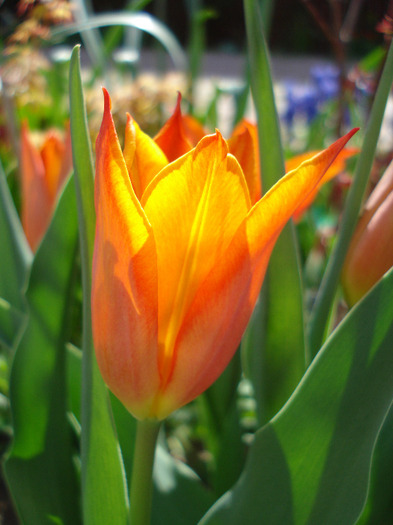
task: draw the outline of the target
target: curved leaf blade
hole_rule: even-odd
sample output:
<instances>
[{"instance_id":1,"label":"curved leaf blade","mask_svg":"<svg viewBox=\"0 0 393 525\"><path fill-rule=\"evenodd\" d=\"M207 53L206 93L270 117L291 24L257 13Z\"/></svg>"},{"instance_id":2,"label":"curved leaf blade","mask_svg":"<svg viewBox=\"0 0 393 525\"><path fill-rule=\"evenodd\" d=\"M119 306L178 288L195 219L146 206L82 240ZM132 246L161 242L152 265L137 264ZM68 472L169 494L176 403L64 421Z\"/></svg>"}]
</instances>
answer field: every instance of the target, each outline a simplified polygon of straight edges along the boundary
<instances>
[{"instance_id":1,"label":"curved leaf blade","mask_svg":"<svg viewBox=\"0 0 393 525\"><path fill-rule=\"evenodd\" d=\"M109 523L123 525L127 520L127 492L119 445L110 408L108 392L99 371L95 356L92 338L91 321L91 284L92 258L94 243L95 217L94 204L94 178L92 157L80 71L79 46L73 49L70 65L70 104L73 159L74 164L79 228L82 274L83 298L83 343L81 420L82 426L82 488L83 522L87 525L105 525Z\"/></svg>"},{"instance_id":2,"label":"curved leaf blade","mask_svg":"<svg viewBox=\"0 0 393 525\"><path fill-rule=\"evenodd\" d=\"M261 425L270 419L282 406L291 394L304 373L306 356L303 311L303 294L296 234L293 224L289 223L283 230L273 250L260 299L264 303L260 310L260 315L254 314L248 332L249 337L243 341L243 359L246 372L249 371L249 377L253 384L256 395L259 423ZM261 0L244 0L244 7L246 23L250 67L251 89L257 115L262 186L264 192L268 191L285 173L278 117L276 109L268 49L264 36L264 21L261 15L267 8Z\"/></svg>"},{"instance_id":3,"label":"curved leaf blade","mask_svg":"<svg viewBox=\"0 0 393 525\"><path fill-rule=\"evenodd\" d=\"M67 420L65 349L74 276L74 265L77 242L77 230L75 196L70 182L65 189L50 227L35 256L26 297L29 315L27 325L16 351L11 372L10 396L14 428L14 438L10 454L5 463L5 471L8 483L22 521L34 525L48 522L49 516L66 524L72 525L80 523L79 512L79 494L78 483L72 457L75 452L72 442L71 430Z\"/></svg>"},{"instance_id":4,"label":"curved leaf blade","mask_svg":"<svg viewBox=\"0 0 393 525\"><path fill-rule=\"evenodd\" d=\"M192 523L196 523L211 505L214 500L213 494L203 485L201 481L191 469L183 463L175 459L168 453L164 447L158 445L156 455L153 475L154 487L152 509L152 525L188 525Z\"/></svg>"},{"instance_id":5,"label":"curved leaf blade","mask_svg":"<svg viewBox=\"0 0 393 525\"><path fill-rule=\"evenodd\" d=\"M13 341L21 322L25 308L24 295L28 272L31 264L32 256L22 229L7 183L3 169L0 163L0 237L2 245L0 280L0 298L5 301L0 305L0 339L7 346L12 346Z\"/></svg>"},{"instance_id":6,"label":"curved leaf blade","mask_svg":"<svg viewBox=\"0 0 393 525\"><path fill-rule=\"evenodd\" d=\"M286 524L323 524L354 523L362 510L367 494L371 461L375 443L393 397L393 354L392 350L393 332L393 271L389 272L378 284L351 312L326 342L291 398L277 416L256 434L244 472L237 485L216 504L200 523L206 525L247 523Z\"/></svg>"}]
</instances>

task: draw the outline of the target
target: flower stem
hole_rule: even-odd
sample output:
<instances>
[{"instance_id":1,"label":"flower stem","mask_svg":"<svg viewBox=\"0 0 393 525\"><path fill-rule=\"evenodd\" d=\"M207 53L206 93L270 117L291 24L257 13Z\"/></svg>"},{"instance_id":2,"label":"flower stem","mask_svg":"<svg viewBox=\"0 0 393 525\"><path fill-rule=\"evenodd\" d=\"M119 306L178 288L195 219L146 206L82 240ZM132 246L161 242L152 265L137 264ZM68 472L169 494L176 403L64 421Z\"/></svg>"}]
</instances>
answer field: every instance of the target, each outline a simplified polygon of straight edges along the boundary
<instances>
[{"instance_id":1,"label":"flower stem","mask_svg":"<svg viewBox=\"0 0 393 525\"><path fill-rule=\"evenodd\" d=\"M153 483L152 480L152 475L156 445L157 437L161 422L156 420L145 420L137 422L137 428L132 473L130 487L130 525L149 525L150 521Z\"/></svg>"}]
</instances>

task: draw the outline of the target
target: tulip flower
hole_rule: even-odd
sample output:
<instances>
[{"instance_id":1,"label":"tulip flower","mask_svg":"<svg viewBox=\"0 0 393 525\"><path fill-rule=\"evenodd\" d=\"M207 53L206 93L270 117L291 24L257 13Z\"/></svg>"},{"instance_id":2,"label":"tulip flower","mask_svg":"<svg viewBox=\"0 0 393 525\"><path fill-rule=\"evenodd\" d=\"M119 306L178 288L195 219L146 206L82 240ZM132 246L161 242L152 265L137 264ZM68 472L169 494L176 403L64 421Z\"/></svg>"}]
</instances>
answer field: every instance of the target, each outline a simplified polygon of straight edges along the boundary
<instances>
[{"instance_id":1,"label":"tulip flower","mask_svg":"<svg viewBox=\"0 0 393 525\"><path fill-rule=\"evenodd\" d=\"M342 271L342 283L347 302L351 306L361 299L367 292L393 265L393 161L387 169L367 200L352 239Z\"/></svg>"},{"instance_id":2,"label":"tulip flower","mask_svg":"<svg viewBox=\"0 0 393 525\"><path fill-rule=\"evenodd\" d=\"M68 129L64 142L55 132L49 132L46 136L42 146L39 150L33 143L29 134L27 123L23 123L21 130L21 221L28 242L32 250L35 251L49 225L60 189L72 168L72 155L70 134Z\"/></svg>"},{"instance_id":3,"label":"tulip flower","mask_svg":"<svg viewBox=\"0 0 393 525\"><path fill-rule=\"evenodd\" d=\"M109 94L104 90L104 115L96 146L95 206L97 219L93 262L92 313L93 334L98 364L106 384L136 418L161 420L205 391L224 370L237 348L255 305L273 246L281 230L303 200L314 188L354 131L282 178L263 198L253 205L242 169L219 132L203 137L194 148L162 167L163 158L154 141L148 138L129 117L127 128L133 142L121 149L112 117ZM144 165L149 172L149 182L140 183Z\"/></svg>"}]
</instances>

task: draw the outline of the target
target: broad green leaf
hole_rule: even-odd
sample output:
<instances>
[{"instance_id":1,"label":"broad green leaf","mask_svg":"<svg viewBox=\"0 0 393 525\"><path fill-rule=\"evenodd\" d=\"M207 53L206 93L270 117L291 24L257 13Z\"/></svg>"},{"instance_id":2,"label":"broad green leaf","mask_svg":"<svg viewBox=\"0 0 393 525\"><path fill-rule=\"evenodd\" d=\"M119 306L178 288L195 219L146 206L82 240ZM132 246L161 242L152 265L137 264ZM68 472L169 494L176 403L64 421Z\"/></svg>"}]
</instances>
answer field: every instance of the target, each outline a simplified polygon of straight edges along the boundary
<instances>
[{"instance_id":1,"label":"broad green leaf","mask_svg":"<svg viewBox=\"0 0 393 525\"><path fill-rule=\"evenodd\" d=\"M391 271L350 313L330 337L313 362L293 395L277 416L256 434L243 475L234 488L222 497L201 522L201 525L276 524L300 525L354 523L361 512L366 499L372 456L377 436L393 399L393 354L392 350L393 332L393 271Z\"/></svg>"},{"instance_id":2,"label":"broad green leaf","mask_svg":"<svg viewBox=\"0 0 393 525\"><path fill-rule=\"evenodd\" d=\"M297 385L305 370L305 342L303 320L303 303L302 286L298 263L298 248L294 227L291 222L284 228L273 251L260 300L266 303L261 309L263 316L254 315L249 329L252 333L253 346L248 346L247 339L243 347L243 357L257 396L259 423L262 424L278 411ZM263 32L264 22L262 18L262 2L257 0L244 0L249 56L252 93L257 115L262 182L263 192L268 191L283 175L285 171L281 143L278 118L275 104L268 52ZM263 356L252 355L263 351Z\"/></svg>"},{"instance_id":3,"label":"broad green leaf","mask_svg":"<svg viewBox=\"0 0 393 525\"><path fill-rule=\"evenodd\" d=\"M393 494L391 482L391 477L393 470L393 408L391 407L379 435L375 451L373 457L373 461L370 484L370 491L366 506L357 525L369 525L388 524L392 522L393 510Z\"/></svg>"},{"instance_id":4,"label":"broad green leaf","mask_svg":"<svg viewBox=\"0 0 393 525\"><path fill-rule=\"evenodd\" d=\"M0 340L10 347L22 320L25 307L24 300L24 290L32 256L22 229L3 170L0 163L0 235L2 250L0 269L0 298L5 301L0 304Z\"/></svg>"},{"instance_id":5,"label":"broad green leaf","mask_svg":"<svg viewBox=\"0 0 393 525\"><path fill-rule=\"evenodd\" d=\"M156 453L153 477L154 487L152 509L152 525L188 525L197 523L214 501L214 497L203 485L201 481L190 468L181 462L173 458L162 446L158 445Z\"/></svg>"},{"instance_id":6,"label":"broad green leaf","mask_svg":"<svg viewBox=\"0 0 393 525\"><path fill-rule=\"evenodd\" d=\"M91 327L91 277L95 227L93 165L80 71L79 50L78 46L73 49L70 66L70 105L73 158L75 172L81 258L83 294L83 352L82 375L82 408L81 413L82 435L82 493L83 521L85 525L125 524L127 519L127 494L120 450L111 414L108 392L100 374L94 352Z\"/></svg>"},{"instance_id":7,"label":"broad green leaf","mask_svg":"<svg viewBox=\"0 0 393 525\"><path fill-rule=\"evenodd\" d=\"M374 158L378 139L388 98L391 92L393 80L393 41L389 49L384 67L375 96L360 154L357 161L353 180L346 203L338 237L331 255L313 308L308 331L308 335L311 358L316 355L324 339L327 321L336 293L340 278L342 267L358 218Z\"/></svg>"},{"instance_id":8,"label":"broad green leaf","mask_svg":"<svg viewBox=\"0 0 393 525\"><path fill-rule=\"evenodd\" d=\"M69 329L70 311L75 274L74 269L77 241L76 205L72 181L65 188L49 229L34 258L26 297L28 308L28 323L16 351L11 371L10 394L14 433L11 452L5 464L6 477L19 514L24 524L39 525L55 520L64 524L74 525L81 523L79 507L79 488L72 458L76 451L73 446L71 431L66 415L67 407L65 358L65 344Z\"/></svg>"}]
</instances>

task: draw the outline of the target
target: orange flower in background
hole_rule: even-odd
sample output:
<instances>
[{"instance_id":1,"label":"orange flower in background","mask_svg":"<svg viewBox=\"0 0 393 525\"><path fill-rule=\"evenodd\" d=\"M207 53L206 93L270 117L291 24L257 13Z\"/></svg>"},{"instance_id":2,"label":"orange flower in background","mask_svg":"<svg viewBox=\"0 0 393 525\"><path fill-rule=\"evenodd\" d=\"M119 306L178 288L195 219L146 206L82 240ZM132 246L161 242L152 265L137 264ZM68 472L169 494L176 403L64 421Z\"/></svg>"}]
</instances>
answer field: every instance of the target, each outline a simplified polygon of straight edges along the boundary
<instances>
[{"instance_id":1,"label":"orange flower in background","mask_svg":"<svg viewBox=\"0 0 393 525\"><path fill-rule=\"evenodd\" d=\"M354 131L339 140L329 148L280 180L263 198L253 205L245 178L239 163L228 151L228 145L219 132L203 137L194 149L164 166L155 142L142 133L130 118L128 136L136 137L132 146L126 143L122 153L111 114L109 94L104 90L104 115L96 146L95 204L97 217L93 267L92 312L93 333L98 364L106 384L135 417L162 419L206 390L224 370L236 350L253 310L274 244L281 230L301 202L316 185ZM148 183L140 183L143 162L148 162L150 174L157 170Z\"/></svg>"},{"instance_id":2,"label":"orange flower in background","mask_svg":"<svg viewBox=\"0 0 393 525\"><path fill-rule=\"evenodd\" d=\"M69 130L64 141L54 132L48 133L40 150L32 142L27 123L23 122L21 130L21 215L22 225L28 242L32 250L35 251L49 225L59 192L67 176L72 170L72 159L71 140Z\"/></svg>"},{"instance_id":3,"label":"orange flower in background","mask_svg":"<svg viewBox=\"0 0 393 525\"><path fill-rule=\"evenodd\" d=\"M347 303L351 306L361 299L368 291L393 265L393 161L387 169L366 202L350 245L342 271L342 282Z\"/></svg>"}]
</instances>

